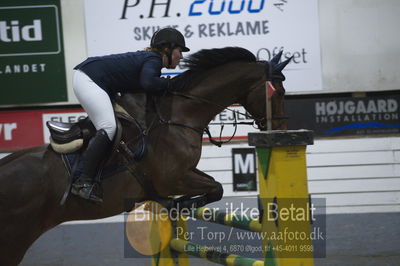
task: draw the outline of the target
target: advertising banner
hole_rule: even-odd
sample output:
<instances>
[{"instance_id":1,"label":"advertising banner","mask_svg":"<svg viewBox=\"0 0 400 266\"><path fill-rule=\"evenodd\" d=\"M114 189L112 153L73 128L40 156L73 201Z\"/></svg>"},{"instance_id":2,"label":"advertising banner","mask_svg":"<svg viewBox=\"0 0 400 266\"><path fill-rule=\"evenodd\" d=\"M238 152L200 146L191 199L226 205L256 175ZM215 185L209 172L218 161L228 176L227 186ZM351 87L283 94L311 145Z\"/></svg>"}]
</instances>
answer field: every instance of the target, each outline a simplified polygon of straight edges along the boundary
<instances>
[{"instance_id":1,"label":"advertising banner","mask_svg":"<svg viewBox=\"0 0 400 266\"><path fill-rule=\"evenodd\" d=\"M42 145L49 142L49 132L46 125L46 121L52 121L73 123L86 117L86 113L81 109L67 109L63 110L45 110L23 111L0 112L0 151L10 151L24 148L28 148Z\"/></svg>"},{"instance_id":2,"label":"advertising banner","mask_svg":"<svg viewBox=\"0 0 400 266\"><path fill-rule=\"evenodd\" d=\"M243 47L249 50L261 60L269 60L282 49L284 59L293 56L293 60L284 71L287 78L285 85L288 92L298 92L322 90L321 79L321 68L319 34L318 0L289 1L275 0L85 0L85 11L88 54L92 56L139 50L149 46L151 37L156 30L168 26L176 28L183 33L186 38L187 46L191 49L190 54L205 48L217 48L229 46L236 46ZM173 72L164 72L164 74L173 75L184 71L183 67L179 67Z\"/></svg>"},{"instance_id":3,"label":"advertising banner","mask_svg":"<svg viewBox=\"0 0 400 266\"><path fill-rule=\"evenodd\" d=\"M0 105L7 105L54 102L67 100L67 96L66 79L62 33L60 4L59 0L52 0L34 1L23 0L19 1L5 0L1 0L0 6Z\"/></svg>"},{"instance_id":4,"label":"advertising banner","mask_svg":"<svg viewBox=\"0 0 400 266\"><path fill-rule=\"evenodd\" d=\"M287 112L289 117L288 124L290 129L299 129L303 128L313 130L315 135L319 137L352 136L372 135L381 134L400 134L400 95L395 94L393 95L369 96L360 98L348 97L336 97L309 99L289 99L286 104Z\"/></svg>"},{"instance_id":5,"label":"advertising banner","mask_svg":"<svg viewBox=\"0 0 400 266\"><path fill-rule=\"evenodd\" d=\"M13 112L0 112L0 151L4 151L25 148L36 146L43 144L43 132L40 127L41 117L41 113L38 111L17 111Z\"/></svg>"}]
</instances>

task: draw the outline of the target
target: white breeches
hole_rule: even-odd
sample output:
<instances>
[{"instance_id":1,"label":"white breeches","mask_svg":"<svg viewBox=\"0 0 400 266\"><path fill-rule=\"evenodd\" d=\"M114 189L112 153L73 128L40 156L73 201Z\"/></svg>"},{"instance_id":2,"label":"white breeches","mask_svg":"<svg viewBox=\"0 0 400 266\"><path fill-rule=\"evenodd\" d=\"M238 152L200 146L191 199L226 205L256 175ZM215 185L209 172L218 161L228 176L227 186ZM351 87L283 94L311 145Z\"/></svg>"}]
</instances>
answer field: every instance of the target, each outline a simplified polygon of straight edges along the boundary
<instances>
[{"instance_id":1,"label":"white breeches","mask_svg":"<svg viewBox=\"0 0 400 266\"><path fill-rule=\"evenodd\" d=\"M84 73L78 70L74 70L73 77L73 86L75 94L80 103L87 113L92 122L97 130L104 129L108 135L109 139L112 141L115 135L116 131L116 124L113 107L110 98L107 93L94 82Z\"/></svg>"}]
</instances>

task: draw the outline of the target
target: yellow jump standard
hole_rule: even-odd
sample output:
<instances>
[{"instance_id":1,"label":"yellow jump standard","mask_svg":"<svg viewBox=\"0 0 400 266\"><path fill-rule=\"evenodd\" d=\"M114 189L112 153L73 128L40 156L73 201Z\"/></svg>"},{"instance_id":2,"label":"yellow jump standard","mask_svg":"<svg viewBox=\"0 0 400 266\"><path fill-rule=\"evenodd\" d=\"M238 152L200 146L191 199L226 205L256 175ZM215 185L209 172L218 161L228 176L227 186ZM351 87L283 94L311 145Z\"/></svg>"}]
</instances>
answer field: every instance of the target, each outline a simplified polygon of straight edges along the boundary
<instances>
[{"instance_id":1,"label":"yellow jump standard","mask_svg":"<svg viewBox=\"0 0 400 266\"><path fill-rule=\"evenodd\" d=\"M258 163L259 197L262 232L266 232L270 236L263 239L265 265L293 266L298 265L306 266L313 265L313 248L311 238L312 209L309 199L306 163L306 145L313 144L313 135L311 130L288 130L286 131L272 131L249 133L248 139L249 145L256 147Z\"/></svg>"},{"instance_id":2,"label":"yellow jump standard","mask_svg":"<svg viewBox=\"0 0 400 266\"><path fill-rule=\"evenodd\" d=\"M169 248L164 249L158 256L153 256L152 264L160 266L171 265L177 265L184 266L189 265L188 255L197 256L224 265L244 265L313 266L313 248L311 238L312 207L309 199L306 168L306 158L305 153L306 145L313 144L313 135L311 130L288 130L286 131L273 131L250 133L248 138L250 146L256 146L258 162L259 190L259 200L260 220L251 220L206 208L197 209L192 215L198 219L206 220L205 213L213 213L214 219L208 219L208 221L264 234L262 246L264 255L264 261L241 257L233 254L222 253L197 244L186 241L183 236L187 229L184 219L178 220L176 225L185 229L171 241ZM178 252L177 261L173 259L173 252Z\"/></svg>"}]
</instances>

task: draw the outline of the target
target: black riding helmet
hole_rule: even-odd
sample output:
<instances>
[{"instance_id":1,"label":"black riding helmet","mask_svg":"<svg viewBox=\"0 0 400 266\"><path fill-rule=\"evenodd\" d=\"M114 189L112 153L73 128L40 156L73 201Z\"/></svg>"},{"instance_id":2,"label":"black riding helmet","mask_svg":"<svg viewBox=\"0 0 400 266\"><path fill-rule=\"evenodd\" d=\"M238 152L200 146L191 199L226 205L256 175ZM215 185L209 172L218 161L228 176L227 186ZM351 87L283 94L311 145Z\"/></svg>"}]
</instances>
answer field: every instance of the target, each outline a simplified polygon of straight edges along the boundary
<instances>
[{"instance_id":1,"label":"black riding helmet","mask_svg":"<svg viewBox=\"0 0 400 266\"><path fill-rule=\"evenodd\" d=\"M159 48L166 44L170 44L172 48L176 47L180 47L184 53L190 51L190 49L186 47L184 36L183 37L182 33L177 30L176 29L167 27L168 28L163 28L154 33L154 34L151 40L150 46L153 48Z\"/></svg>"}]
</instances>

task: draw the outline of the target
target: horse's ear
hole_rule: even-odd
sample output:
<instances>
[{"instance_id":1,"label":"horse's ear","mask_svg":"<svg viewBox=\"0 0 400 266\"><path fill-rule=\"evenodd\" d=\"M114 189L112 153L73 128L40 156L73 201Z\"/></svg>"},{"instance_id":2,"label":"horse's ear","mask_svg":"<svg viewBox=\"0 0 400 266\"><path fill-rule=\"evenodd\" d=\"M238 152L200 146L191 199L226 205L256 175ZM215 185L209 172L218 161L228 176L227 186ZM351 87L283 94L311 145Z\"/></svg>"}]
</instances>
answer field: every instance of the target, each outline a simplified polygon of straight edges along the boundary
<instances>
[{"instance_id":1,"label":"horse's ear","mask_svg":"<svg viewBox=\"0 0 400 266\"><path fill-rule=\"evenodd\" d=\"M272 67L270 63L271 62L265 61L265 63L264 68L267 79L267 81L271 81L272 79Z\"/></svg>"},{"instance_id":2,"label":"horse's ear","mask_svg":"<svg viewBox=\"0 0 400 266\"><path fill-rule=\"evenodd\" d=\"M281 58L283 51L282 49L278 54L275 55L271 61L271 64L276 65L278 64Z\"/></svg>"},{"instance_id":3,"label":"horse's ear","mask_svg":"<svg viewBox=\"0 0 400 266\"><path fill-rule=\"evenodd\" d=\"M292 60L293 56L289 58L285 61L276 66L276 69L275 67L274 71L279 72L280 72L286 67L288 63Z\"/></svg>"}]
</instances>

